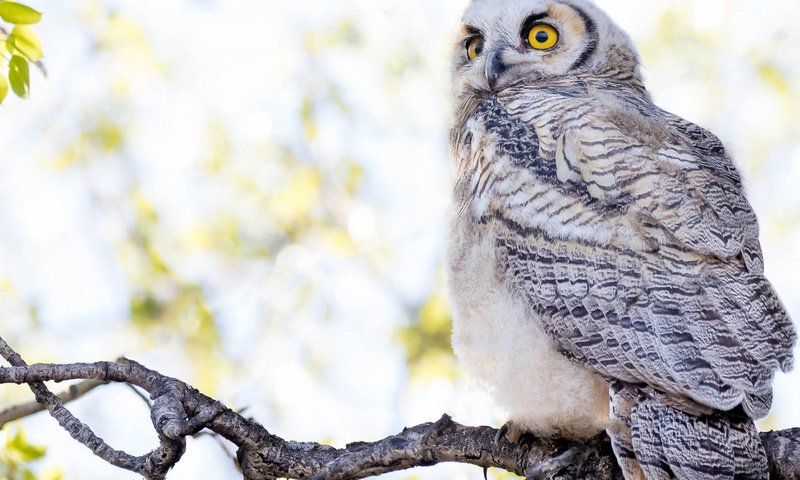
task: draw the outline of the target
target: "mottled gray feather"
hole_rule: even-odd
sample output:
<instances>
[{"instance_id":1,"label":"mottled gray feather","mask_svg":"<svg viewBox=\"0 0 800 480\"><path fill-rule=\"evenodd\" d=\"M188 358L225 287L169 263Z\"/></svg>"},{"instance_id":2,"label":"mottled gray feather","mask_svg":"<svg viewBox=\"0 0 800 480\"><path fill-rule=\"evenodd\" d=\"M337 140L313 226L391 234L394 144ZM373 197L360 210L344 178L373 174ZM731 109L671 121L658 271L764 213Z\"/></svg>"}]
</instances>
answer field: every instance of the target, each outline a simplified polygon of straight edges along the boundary
<instances>
[{"instance_id":1,"label":"mottled gray feather","mask_svg":"<svg viewBox=\"0 0 800 480\"><path fill-rule=\"evenodd\" d=\"M766 416L771 405L773 373L791 368L796 333L786 311L765 276L756 215L744 195L740 174L715 135L654 105L640 79L637 55L627 36L590 1L474 0L465 18L467 36L481 30L487 48L510 61L500 89L485 81L482 58L467 59L457 49L454 63L458 100L450 147L457 164L455 231L470 231L475 239L494 241L494 275L514 299L523 299L531 318L568 358L605 378L611 387L611 421L608 431L626 479L767 479L766 457L752 419ZM533 10L574 36L544 53L517 47L516 32Z\"/></svg>"}]
</instances>

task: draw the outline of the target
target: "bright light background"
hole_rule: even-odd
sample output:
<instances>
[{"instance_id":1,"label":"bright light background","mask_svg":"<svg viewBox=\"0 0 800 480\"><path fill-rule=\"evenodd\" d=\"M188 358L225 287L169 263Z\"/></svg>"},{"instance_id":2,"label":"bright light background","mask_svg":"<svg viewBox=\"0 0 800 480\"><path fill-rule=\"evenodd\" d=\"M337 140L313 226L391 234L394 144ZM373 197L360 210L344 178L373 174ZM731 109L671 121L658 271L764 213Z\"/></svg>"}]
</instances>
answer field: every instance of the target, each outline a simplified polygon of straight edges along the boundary
<instances>
[{"instance_id":1,"label":"bright light background","mask_svg":"<svg viewBox=\"0 0 800 480\"><path fill-rule=\"evenodd\" d=\"M466 0L301 0L297 1L175 0L152 2L88 1L31 3L46 14L40 26L49 78L34 77L30 101L7 100L0 110L0 332L29 361L93 361L127 355L165 373L181 378L254 417L282 438L343 444L349 441L377 439L448 412L465 424L501 424L504 416L459 369L450 352L442 262L451 176L446 144L450 118L449 63L451 41ZM648 85L658 104L717 133L735 157L760 220L768 275L795 319L800 318L797 272L800 265L800 29L800 5L797 1L715 0L597 0L631 34L641 50ZM74 412L114 446L140 455L156 445L145 406L123 386L104 387L73 405ZM24 428L31 442L49 446L40 471L62 467L66 478L132 479L137 476L108 467L70 439L44 414L10 427ZM171 478L240 478L222 448L212 438L194 440ZM763 428L800 426L800 373L777 378L775 406ZM481 471L468 466L440 466L396 475L391 478L476 478ZM0 407L32 398L25 388L0 388Z\"/></svg>"}]
</instances>

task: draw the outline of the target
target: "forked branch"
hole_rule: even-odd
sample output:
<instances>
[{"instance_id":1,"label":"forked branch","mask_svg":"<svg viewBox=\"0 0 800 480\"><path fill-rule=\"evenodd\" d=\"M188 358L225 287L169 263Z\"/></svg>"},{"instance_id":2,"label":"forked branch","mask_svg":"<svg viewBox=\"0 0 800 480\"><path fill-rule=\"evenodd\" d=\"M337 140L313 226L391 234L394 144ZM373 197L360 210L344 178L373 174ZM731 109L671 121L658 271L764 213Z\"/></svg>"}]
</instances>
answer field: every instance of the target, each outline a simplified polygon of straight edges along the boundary
<instances>
[{"instance_id":1,"label":"forked branch","mask_svg":"<svg viewBox=\"0 0 800 480\"><path fill-rule=\"evenodd\" d=\"M137 473L148 479L162 479L181 458L185 448L185 438L206 429L223 437L238 447L237 457L244 479L251 480L280 478L315 479L357 479L416 467L429 466L444 462L459 462L486 468L500 468L523 476L540 470L541 465L556 458L575 445L564 441L545 439L531 439L515 444L505 442L495 445L496 429L489 427L469 427L456 423L446 414L436 422L418 425L376 442L357 442L340 449L316 443L287 441L271 434L254 420L245 418L181 381L161 374L131 360L122 359L112 362L28 365L0 337L0 353L12 366L0 369L0 384L29 384L36 399L78 441L90 448L97 456L114 465ZM62 404L71 398L61 398L48 391L43 381L81 380L96 382L120 382L139 387L148 392L152 401L151 418L161 444L149 454L138 457L113 449L70 413ZM607 436L601 435L580 446L582 462L549 473L548 478L615 480L621 478ZM800 479L800 428L762 434L774 479Z\"/></svg>"}]
</instances>

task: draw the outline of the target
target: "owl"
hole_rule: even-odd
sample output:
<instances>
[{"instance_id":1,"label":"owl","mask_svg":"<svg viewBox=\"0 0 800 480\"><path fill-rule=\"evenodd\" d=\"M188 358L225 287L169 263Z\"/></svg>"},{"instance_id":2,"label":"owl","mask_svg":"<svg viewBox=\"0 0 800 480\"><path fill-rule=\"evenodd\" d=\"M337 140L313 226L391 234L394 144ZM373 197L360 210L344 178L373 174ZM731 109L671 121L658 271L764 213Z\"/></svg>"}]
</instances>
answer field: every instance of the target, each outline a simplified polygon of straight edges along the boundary
<instances>
[{"instance_id":1,"label":"owl","mask_svg":"<svg viewBox=\"0 0 800 480\"><path fill-rule=\"evenodd\" d=\"M767 479L767 459L753 421L770 410L774 372L791 368L796 333L786 311L764 274L756 217L743 192L740 176L720 141L713 134L654 105L642 81L638 55L629 37L590 0L473 0L464 14L452 61L456 110L449 145L457 169L448 248L449 287L454 315L452 340L455 353L466 370L489 388L496 402L510 413L502 432L513 443L524 433L581 440L606 430L626 479Z\"/></svg>"}]
</instances>

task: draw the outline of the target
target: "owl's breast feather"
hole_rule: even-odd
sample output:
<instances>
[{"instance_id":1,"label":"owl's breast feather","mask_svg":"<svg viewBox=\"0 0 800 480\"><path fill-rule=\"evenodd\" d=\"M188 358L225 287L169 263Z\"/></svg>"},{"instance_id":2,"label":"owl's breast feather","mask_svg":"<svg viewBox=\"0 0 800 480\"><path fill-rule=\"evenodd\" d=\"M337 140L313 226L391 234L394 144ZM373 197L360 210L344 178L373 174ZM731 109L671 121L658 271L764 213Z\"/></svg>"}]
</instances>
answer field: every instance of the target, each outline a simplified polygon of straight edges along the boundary
<instances>
[{"instance_id":1,"label":"owl's breast feather","mask_svg":"<svg viewBox=\"0 0 800 480\"><path fill-rule=\"evenodd\" d=\"M605 428L608 416L608 388L600 377L564 357L540 326L525 302L512 294L496 265L494 236L487 226L474 224L469 218L459 217L452 226L449 249L449 284L453 314L453 348L466 371L489 388L497 404L508 412L511 420L519 426L536 434L581 439L590 437Z\"/></svg>"}]
</instances>

